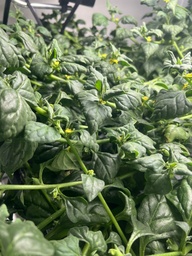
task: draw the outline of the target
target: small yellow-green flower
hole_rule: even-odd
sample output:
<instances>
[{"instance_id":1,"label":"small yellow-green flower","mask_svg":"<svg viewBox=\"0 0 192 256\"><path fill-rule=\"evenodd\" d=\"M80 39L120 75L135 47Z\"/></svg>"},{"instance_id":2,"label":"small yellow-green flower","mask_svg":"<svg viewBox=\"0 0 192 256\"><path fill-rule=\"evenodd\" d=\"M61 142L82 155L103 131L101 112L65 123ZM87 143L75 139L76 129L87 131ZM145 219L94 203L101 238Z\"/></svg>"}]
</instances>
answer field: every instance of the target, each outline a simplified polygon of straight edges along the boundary
<instances>
[{"instance_id":1,"label":"small yellow-green flower","mask_svg":"<svg viewBox=\"0 0 192 256\"><path fill-rule=\"evenodd\" d=\"M147 42L151 42L152 41L152 37L151 36L147 36L146 39Z\"/></svg>"},{"instance_id":2,"label":"small yellow-green flower","mask_svg":"<svg viewBox=\"0 0 192 256\"><path fill-rule=\"evenodd\" d=\"M104 99L99 99L99 102L104 105L106 104L106 101L102 100Z\"/></svg>"},{"instance_id":3,"label":"small yellow-green flower","mask_svg":"<svg viewBox=\"0 0 192 256\"><path fill-rule=\"evenodd\" d=\"M51 67L54 69L58 69L60 65L60 63L57 59L53 59L51 63Z\"/></svg>"},{"instance_id":4,"label":"small yellow-green flower","mask_svg":"<svg viewBox=\"0 0 192 256\"><path fill-rule=\"evenodd\" d=\"M164 0L164 2L169 3L171 1L169 0Z\"/></svg>"},{"instance_id":5,"label":"small yellow-green flower","mask_svg":"<svg viewBox=\"0 0 192 256\"><path fill-rule=\"evenodd\" d=\"M72 76L68 75L65 75L65 77L68 81Z\"/></svg>"},{"instance_id":6,"label":"small yellow-green flower","mask_svg":"<svg viewBox=\"0 0 192 256\"><path fill-rule=\"evenodd\" d=\"M65 131L65 133L69 134L73 133L73 130L69 128L66 128Z\"/></svg>"},{"instance_id":7,"label":"small yellow-green flower","mask_svg":"<svg viewBox=\"0 0 192 256\"><path fill-rule=\"evenodd\" d=\"M104 53L99 56L103 59L106 59L107 55L108 54Z\"/></svg>"},{"instance_id":8,"label":"small yellow-green flower","mask_svg":"<svg viewBox=\"0 0 192 256\"><path fill-rule=\"evenodd\" d=\"M182 88L183 90L187 88L189 84L187 83L185 83Z\"/></svg>"},{"instance_id":9,"label":"small yellow-green flower","mask_svg":"<svg viewBox=\"0 0 192 256\"><path fill-rule=\"evenodd\" d=\"M150 98L147 96L143 96L142 99L144 101L146 101Z\"/></svg>"},{"instance_id":10,"label":"small yellow-green flower","mask_svg":"<svg viewBox=\"0 0 192 256\"><path fill-rule=\"evenodd\" d=\"M184 77L185 78L192 78L192 73L187 73L189 74L185 74Z\"/></svg>"},{"instance_id":11,"label":"small yellow-green flower","mask_svg":"<svg viewBox=\"0 0 192 256\"><path fill-rule=\"evenodd\" d=\"M118 60L113 58L112 59L111 58L109 62L111 63L109 64L118 64Z\"/></svg>"},{"instance_id":12,"label":"small yellow-green flower","mask_svg":"<svg viewBox=\"0 0 192 256\"><path fill-rule=\"evenodd\" d=\"M90 171L89 169L87 174L91 176L94 176L95 174L94 170L91 169Z\"/></svg>"}]
</instances>

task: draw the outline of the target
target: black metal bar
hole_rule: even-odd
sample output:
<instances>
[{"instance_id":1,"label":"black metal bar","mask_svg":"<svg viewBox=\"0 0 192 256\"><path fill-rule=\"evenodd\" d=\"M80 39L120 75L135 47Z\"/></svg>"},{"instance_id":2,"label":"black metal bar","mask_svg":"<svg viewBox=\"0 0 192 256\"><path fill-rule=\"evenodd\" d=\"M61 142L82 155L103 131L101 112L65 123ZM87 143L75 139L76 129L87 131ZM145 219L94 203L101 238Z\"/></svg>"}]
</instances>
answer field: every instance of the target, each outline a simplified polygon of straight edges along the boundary
<instances>
[{"instance_id":1,"label":"black metal bar","mask_svg":"<svg viewBox=\"0 0 192 256\"><path fill-rule=\"evenodd\" d=\"M38 25L42 26L42 23L34 9L31 4L29 0L25 0L27 4L28 7L36 20L38 24Z\"/></svg>"},{"instance_id":2,"label":"black metal bar","mask_svg":"<svg viewBox=\"0 0 192 256\"><path fill-rule=\"evenodd\" d=\"M10 11L11 1L13 0L5 0L4 14L3 17L3 24L7 24L8 23L9 9Z\"/></svg>"},{"instance_id":3,"label":"black metal bar","mask_svg":"<svg viewBox=\"0 0 192 256\"><path fill-rule=\"evenodd\" d=\"M76 2L73 8L72 8L70 13L66 19L62 26L61 33L63 34L64 31L67 25L74 14L76 10L81 3L81 0L76 0Z\"/></svg>"}]
</instances>

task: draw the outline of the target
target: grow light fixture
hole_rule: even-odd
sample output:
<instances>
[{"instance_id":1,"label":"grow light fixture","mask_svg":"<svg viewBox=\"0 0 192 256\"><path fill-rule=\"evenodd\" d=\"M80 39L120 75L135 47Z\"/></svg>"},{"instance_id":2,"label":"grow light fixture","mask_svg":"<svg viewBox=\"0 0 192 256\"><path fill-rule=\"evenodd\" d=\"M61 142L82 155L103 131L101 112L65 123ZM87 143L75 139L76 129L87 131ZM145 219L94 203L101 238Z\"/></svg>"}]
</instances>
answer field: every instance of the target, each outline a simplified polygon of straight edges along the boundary
<instances>
[{"instance_id":1,"label":"grow light fixture","mask_svg":"<svg viewBox=\"0 0 192 256\"><path fill-rule=\"evenodd\" d=\"M38 25L42 25L42 23L37 14L35 10L36 9L52 9L52 10L56 9L61 10L62 13L67 12L69 9L70 11L70 12L62 26L61 33L63 33L65 28L74 14L79 5L85 5L83 6L93 7L95 3L96 0L59 0L59 3L57 4L36 3L35 3L28 0L5 0L5 6L4 8L3 23L7 25L10 7L10 6L12 2L22 7L28 7L33 15ZM69 5L70 2L74 4L75 5L71 8Z\"/></svg>"}]
</instances>

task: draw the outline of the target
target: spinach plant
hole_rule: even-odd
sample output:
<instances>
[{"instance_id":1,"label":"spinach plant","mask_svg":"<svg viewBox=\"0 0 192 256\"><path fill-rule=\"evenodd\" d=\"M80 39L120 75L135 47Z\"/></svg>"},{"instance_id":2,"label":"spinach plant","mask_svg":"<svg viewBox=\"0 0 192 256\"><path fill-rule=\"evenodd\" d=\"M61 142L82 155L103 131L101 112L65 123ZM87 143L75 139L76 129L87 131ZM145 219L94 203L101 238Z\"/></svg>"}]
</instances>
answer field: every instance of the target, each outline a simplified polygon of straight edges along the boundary
<instances>
[{"instance_id":1,"label":"spinach plant","mask_svg":"<svg viewBox=\"0 0 192 256\"><path fill-rule=\"evenodd\" d=\"M42 21L45 27L36 27L33 21L25 19L19 11L14 14L17 20L15 24L7 26L0 25L0 175L1 179L0 236L0 255L7 256L48 255L46 256L75 255L88 256L92 255L167 256L192 255L192 160L191 156L192 84L191 34L192 24L191 18L192 2L188 1L187 9L178 5L177 0L141 0L141 3L150 7L150 20L139 26L134 18L129 15L122 16L120 11L107 2L109 17L99 13L93 14L93 27L86 28L84 21L74 19L63 34L59 34L62 20L59 13L44 15ZM112 22L115 28L111 33L107 32L107 25Z\"/></svg>"}]
</instances>

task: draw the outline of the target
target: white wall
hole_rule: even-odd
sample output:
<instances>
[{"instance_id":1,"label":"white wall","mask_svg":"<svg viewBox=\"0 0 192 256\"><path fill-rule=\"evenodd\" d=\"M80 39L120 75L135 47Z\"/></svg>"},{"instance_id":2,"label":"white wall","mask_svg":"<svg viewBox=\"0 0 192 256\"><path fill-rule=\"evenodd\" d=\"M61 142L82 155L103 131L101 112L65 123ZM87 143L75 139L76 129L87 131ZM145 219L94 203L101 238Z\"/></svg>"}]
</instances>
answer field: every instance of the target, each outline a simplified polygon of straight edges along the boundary
<instances>
[{"instance_id":1,"label":"white wall","mask_svg":"<svg viewBox=\"0 0 192 256\"><path fill-rule=\"evenodd\" d=\"M128 14L133 16L139 21L144 13L150 9L143 5L140 5L140 0L110 0L110 2L113 6L117 6L123 13L124 14ZM94 7L88 7L81 5L78 8L76 12L76 17L85 20L88 26L91 26L91 18L93 13L98 12L102 13L107 15L106 1L104 0L96 0ZM31 0L31 2L40 3L45 3L58 4L58 0ZM33 16L27 8L24 8L20 7L20 8L25 14L27 18L33 19ZM2 18L3 14L4 4L6 0L0 0L0 12ZM40 14L42 12L46 12L46 10L38 10L36 11ZM11 8L12 10L14 9L12 4ZM13 20L9 19L9 23Z\"/></svg>"},{"instance_id":2,"label":"white wall","mask_svg":"<svg viewBox=\"0 0 192 256\"><path fill-rule=\"evenodd\" d=\"M150 11L150 8L144 5L140 5L140 0L110 0L110 2L113 6L117 6L123 13L124 14L128 14L133 16L140 23L142 22L141 19L143 15ZM93 13L99 12L104 14L107 15L106 1L104 0L96 0L94 7L79 6L79 7L76 12L76 17L85 20L87 24L87 26L91 26L91 18ZM45 3L58 4L58 0L29 0L32 2L41 3ZM33 16L27 8L21 8L21 10L25 13L26 17L31 18L29 19L34 19ZM6 0L0 0L0 11L1 21L3 18L3 14L4 4ZM188 0L178 0L178 3L184 6L186 5ZM38 10L39 15L42 12L46 12L46 10ZM13 3L11 9L13 9ZM11 22L11 19L9 19L9 22ZM163 0L160 1L164 2Z\"/></svg>"}]
</instances>

